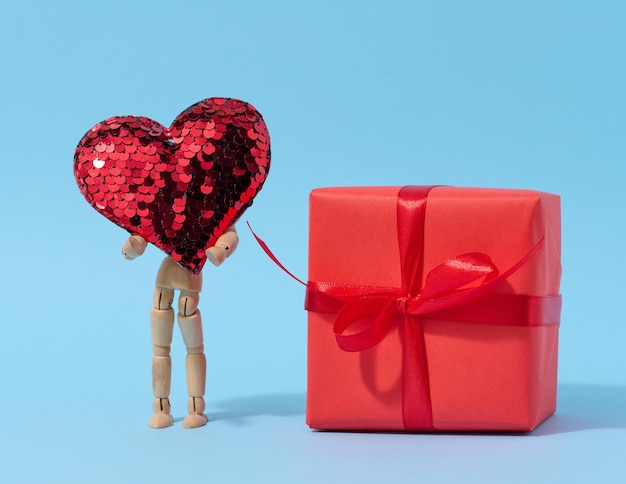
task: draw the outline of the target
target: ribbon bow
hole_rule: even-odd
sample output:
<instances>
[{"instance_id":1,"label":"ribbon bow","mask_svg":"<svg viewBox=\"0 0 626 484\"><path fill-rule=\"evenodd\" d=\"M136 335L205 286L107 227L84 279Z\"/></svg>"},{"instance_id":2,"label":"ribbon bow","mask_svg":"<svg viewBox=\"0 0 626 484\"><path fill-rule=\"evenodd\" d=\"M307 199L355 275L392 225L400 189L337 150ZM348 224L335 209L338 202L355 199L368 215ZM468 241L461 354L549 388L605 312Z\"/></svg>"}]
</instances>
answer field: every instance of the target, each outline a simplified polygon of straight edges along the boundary
<instances>
[{"instance_id":1,"label":"ribbon bow","mask_svg":"<svg viewBox=\"0 0 626 484\"><path fill-rule=\"evenodd\" d=\"M488 255L481 253L467 253L451 259L439 265L428 274L423 289L415 295L408 291L372 293L363 295L345 303L336 316L333 327L338 345L345 351L362 351L377 345L386 335L398 316L407 317L418 317L462 302L483 292L487 283L498 277L498 269ZM365 318L373 321L361 332L353 334L344 334L352 324ZM478 286L467 286L478 281ZM416 284L412 281L411 287Z\"/></svg>"}]
</instances>

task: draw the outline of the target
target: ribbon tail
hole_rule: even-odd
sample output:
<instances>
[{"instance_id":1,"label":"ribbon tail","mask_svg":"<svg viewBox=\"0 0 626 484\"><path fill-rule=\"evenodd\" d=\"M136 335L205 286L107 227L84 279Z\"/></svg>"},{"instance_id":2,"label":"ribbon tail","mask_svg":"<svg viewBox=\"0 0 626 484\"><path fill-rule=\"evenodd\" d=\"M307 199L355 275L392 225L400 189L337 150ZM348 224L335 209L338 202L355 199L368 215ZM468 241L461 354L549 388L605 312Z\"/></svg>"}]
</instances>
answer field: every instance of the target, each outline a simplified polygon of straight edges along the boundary
<instances>
[{"instance_id":1,"label":"ribbon tail","mask_svg":"<svg viewBox=\"0 0 626 484\"><path fill-rule=\"evenodd\" d=\"M305 286L308 285L300 279L289 271L278 259L272 252L269 248L267 244L259 237L256 234L252 229L250 223L246 221L250 231L262 249L270 258L273 262L287 274L295 280Z\"/></svg>"}]
</instances>

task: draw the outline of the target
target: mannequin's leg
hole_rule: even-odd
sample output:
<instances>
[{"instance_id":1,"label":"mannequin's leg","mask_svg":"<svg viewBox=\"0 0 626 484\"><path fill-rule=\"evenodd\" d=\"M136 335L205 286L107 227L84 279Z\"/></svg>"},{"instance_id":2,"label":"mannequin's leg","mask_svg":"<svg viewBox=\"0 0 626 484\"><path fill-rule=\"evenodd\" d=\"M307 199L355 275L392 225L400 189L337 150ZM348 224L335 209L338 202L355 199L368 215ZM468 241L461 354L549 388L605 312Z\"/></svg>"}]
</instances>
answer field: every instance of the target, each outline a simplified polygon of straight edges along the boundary
<instances>
[{"instance_id":1,"label":"mannequin's leg","mask_svg":"<svg viewBox=\"0 0 626 484\"><path fill-rule=\"evenodd\" d=\"M204 354L203 338L201 314L197 307L199 298L199 294L194 292L180 291L178 320L184 342L187 349L186 363L187 385L189 397L188 406L189 415L183 420L183 426L187 428L195 428L205 425L209 418L204 414L205 406L204 398L206 377L206 358Z\"/></svg>"},{"instance_id":2,"label":"mannequin's leg","mask_svg":"<svg viewBox=\"0 0 626 484\"><path fill-rule=\"evenodd\" d=\"M153 403L154 414L149 420L148 425L153 428L163 428L171 426L173 422L170 412L170 404L169 399L171 380L171 363L170 350L172 339L174 319L174 311L171 307L174 291L157 287L154 293L154 303L150 313L151 334L153 346L152 371L152 378L154 398Z\"/></svg>"}]
</instances>

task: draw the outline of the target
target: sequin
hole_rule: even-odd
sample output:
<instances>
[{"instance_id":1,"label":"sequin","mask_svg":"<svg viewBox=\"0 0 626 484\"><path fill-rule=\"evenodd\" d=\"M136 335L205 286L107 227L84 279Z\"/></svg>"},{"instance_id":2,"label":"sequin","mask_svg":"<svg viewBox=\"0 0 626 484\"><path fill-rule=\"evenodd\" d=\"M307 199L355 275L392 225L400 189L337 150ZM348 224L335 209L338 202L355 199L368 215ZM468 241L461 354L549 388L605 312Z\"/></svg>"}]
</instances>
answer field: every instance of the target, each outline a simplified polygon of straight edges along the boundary
<instances>
[{"instance_id":1,"label":"sequin","mask_svg":"<svg viewBox=\"0 0 626 484\"><path fill-rule=\"evenodd\" d=\"M236 99L222 98L208 98L191 106L181 113L168 129L147 117L127 116L112 117L93 126L79 142L74 155L74 173L79 189L85 198L98 212L130 233L139 235L165 252L192 274L198 274L206 261L206 251L225 230L238 220L263 186L269 170L271 156L268 130L260 113L250 104Z\"/></svg>"}]
</instances>

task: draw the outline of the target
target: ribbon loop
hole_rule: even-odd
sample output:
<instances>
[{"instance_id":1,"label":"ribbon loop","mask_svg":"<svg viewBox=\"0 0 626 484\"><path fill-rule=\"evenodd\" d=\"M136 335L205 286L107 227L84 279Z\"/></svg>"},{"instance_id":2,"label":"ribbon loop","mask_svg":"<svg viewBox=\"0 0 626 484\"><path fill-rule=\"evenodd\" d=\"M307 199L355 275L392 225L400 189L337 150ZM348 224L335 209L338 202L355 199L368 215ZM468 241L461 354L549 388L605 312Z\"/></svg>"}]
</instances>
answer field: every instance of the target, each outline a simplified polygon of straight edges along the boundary
<instances>
[{"instance_id":1,"label":"ribbon loop","mask_svg":"<svg viewBox=\"0 0 626 484\"><path fill-rule=\"evenodd\" d=\"M384 296L366 296L345 304L335 318L333 329L338 346L343 350L353 352L366 350L376 345L382 341L393 324L395 312L394 299ZM350 334L344 334L351 326L356 326L359 322L363 322L364 328L357 332Z\"/></svg>"},{"instance_id":2,"label":"ribbon loop","mask_svg":"<svg viewBox=\"0 0 626 484\"><path fill-rule=\"evenodd\" d=\"M423 299L432 299L444 296L453 292L481 279L487 282L498 275L498 269L487 254L474 252L459 255L437 266L427 275L422 292Z\"/></svg>"}]
</instances>

